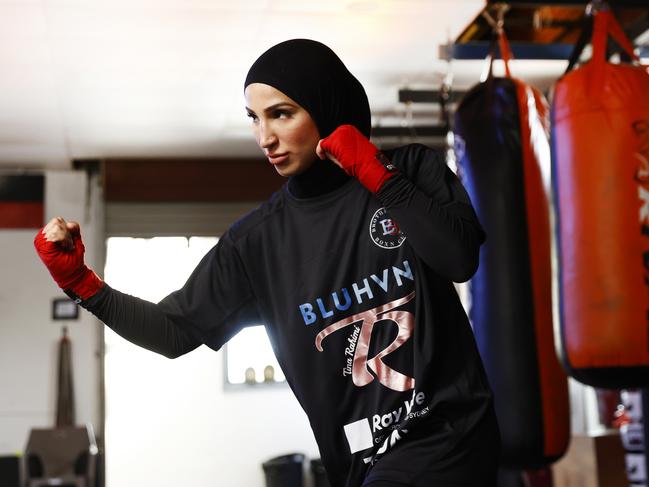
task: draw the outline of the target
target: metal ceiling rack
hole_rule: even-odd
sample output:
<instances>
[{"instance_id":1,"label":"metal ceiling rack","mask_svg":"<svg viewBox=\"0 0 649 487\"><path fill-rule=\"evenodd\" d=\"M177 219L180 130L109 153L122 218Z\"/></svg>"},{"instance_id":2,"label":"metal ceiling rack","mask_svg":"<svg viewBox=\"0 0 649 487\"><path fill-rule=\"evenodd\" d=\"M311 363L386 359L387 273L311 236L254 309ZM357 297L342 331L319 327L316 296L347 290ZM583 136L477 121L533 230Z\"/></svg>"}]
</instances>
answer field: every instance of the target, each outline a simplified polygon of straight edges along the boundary
<instances>
[{"instance_id":1,"label":"metal ceiling rack","mask_svg":"<svg viewBox=\"0 0 649 487\"><path fill-rule=\"evenodd\" d=\"M505 2L488 0L485 6L464 29L453 43L440 46L440 58L457 60L466 59L484 59L488 53L490 40L494 29L502 28L506 14L507 34L514 57L518 59L568 59L575 43L583 27L585 14L605 4L602 0L586 1L570 0L509 0ZM649 30L649 2L645 0L616 0L610 7L630 39L636 39ZM640 55L649 57L649 46L642 46Z\"/></svg>"}]
</instances>

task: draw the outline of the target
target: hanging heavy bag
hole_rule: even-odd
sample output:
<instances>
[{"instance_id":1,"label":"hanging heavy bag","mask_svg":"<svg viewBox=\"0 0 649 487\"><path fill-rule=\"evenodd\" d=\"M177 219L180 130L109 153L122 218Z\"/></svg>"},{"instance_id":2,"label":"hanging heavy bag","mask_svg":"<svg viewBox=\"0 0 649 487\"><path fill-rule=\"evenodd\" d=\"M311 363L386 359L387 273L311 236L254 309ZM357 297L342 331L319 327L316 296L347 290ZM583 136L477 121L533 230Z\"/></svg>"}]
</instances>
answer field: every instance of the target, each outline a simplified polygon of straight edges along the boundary
<instances>
[{"instance_id":1,"label":"hanging heavy bag","mask_svg":"<svg viewBox=\"0 0 649 487\"><path fill-rule=\"evenodd\" d=\"M649 385L649 75L646 68L625 63L611 64L606 59L607 41L609 34L627 54L636 60L632 46L610 11L604 10L595 14L592 39L593 55L588 63L564 75L555 85L552 110L553 128L553 157L552 166L556 231L558 304L556 322L559 326L561 357L569 374L585 384L607 388L640 387Z\"/></svg>"},{"instance_id":2,"label":"hanging heavy bag","mask_svg":"<svg viewBox=\"0 0 649 487\"><path fill-rule=\"evenodd\" d=\"M455 117L456 146L460 172L487 235L487 242L481 247L480 266L471 283L471 316L477 341L495 397L495 405L502 436L502 465L514 468L534 468L546 465L563 455L567 448L569 433L569 409L566 376L556 356L553 337L551 293L550 230L548 196L550 157L547 130L547 103L538 91L511 76L509 69L510 52L505 35L500 33L499 43L507 74L505 78L493 77L491 62L487 80L473 87L460 102Z\"/></svg>"}]
</instances>

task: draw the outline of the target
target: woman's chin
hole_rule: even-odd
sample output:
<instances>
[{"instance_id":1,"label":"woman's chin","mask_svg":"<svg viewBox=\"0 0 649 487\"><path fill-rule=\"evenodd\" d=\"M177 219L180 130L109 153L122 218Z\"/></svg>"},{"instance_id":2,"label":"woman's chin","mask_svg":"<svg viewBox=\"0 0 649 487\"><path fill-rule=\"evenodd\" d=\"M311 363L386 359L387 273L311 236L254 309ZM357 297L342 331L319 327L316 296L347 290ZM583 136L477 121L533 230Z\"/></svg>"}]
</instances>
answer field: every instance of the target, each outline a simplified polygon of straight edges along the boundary
<instances>
[{"instance_id":1,"label":"woman's chin","mask_svg":"<svg viewBox=\"0 0 649 487\"><path fill-rule=\"evenodd\" d=\"M275 165L274 168L279 175L287 178L293 175L295 175L294 174L293 170L292 172L289 167L284 167L280 165Z\"/></svg>"},{"instance_id":2,"label":"woman's chin","mask_svg":"<svg viewBox=\"0 0 649 487\"><path fill-rule=\"evenodd\" d=\"M295 176L301 174L305 172L312 166L315 161L311 161L310 163L306 164L280 164L274 165L275 170L283 177L290 177Z\"/></svg>"}]
</instances>

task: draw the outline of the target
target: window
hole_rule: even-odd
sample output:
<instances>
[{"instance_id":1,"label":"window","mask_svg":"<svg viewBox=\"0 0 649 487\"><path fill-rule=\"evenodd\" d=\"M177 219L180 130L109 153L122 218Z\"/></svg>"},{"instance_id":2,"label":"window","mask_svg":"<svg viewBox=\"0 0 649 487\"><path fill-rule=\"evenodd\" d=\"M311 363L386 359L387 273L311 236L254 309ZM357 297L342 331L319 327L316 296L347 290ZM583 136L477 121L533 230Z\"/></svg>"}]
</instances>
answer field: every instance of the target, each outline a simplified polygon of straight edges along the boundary
<instances>
[{"instance_id":1,"label":"window","mask_svg":"<svg viewBox=\"0 0 649 487\"><path fill-rule=\"evenodd\" d=\"M201 259L216 243L219 239L210 237L163 237L145 238L113 237L108 239L108 252L105 273L106 279L118 290L156 303L168 294L182 286ZM273 384L286 381L276 359L263 325L244 329L225 345L225 383L229 385L238 385ZM107 350L131 346L133 351L138 349L108 329L106 335Z\"/></svg>"},{"instance_id":2,"label":"window","mask_svg":"<svg viewBox=\"0 0 649 487\"><path fill-rule=\"evenodd\" d=\"M247 327L241 331L232 339L228 342L225 356L226 363L225 367L227 384L234 385L274 384L280 382L284 382L285 378L275 358L269 339L263 326Z\"/></svg>"},{"instance_id":3,"label":"window","mask_svg":"<svg viewBox=\"0 0 649 487\"><path fill-rule=\"evenodd\" d=\"M273 454L278 441L282 448L290 449L295 438L300 438L300 444L313 445L305 417L300 416L299 407L286 387L247 386L236 371L225 363L241 364L245 378L245 369L252 366L258 379L263 380L263 370L269 363L276 364L262 326L245 329L218 353L204 346L172 361L134 345L105 327L105 382L106 398L105 421L107 487L119 487L125 485L213 485L215 473L224 469L213 457L225 458L233 452L248 461L259 462ZM200 260L218 241L214 237L160 237L148 238L110 237L107 243L106 281L120 291L155 302L182 286ZM280 417L280 423L291 422L292 433L277 441L278 430L269 429L274 441L262 441L245 447L220 440L219 434L234 438L239 434L240 422L231 418L239 416L246 419L246 425L262 436L268 427L266 417L258 411L259 399ZM162 458L173 458L174 467L160 468ZM275 364L275 380L284 379ZM228 386L225 378L230 375L236 385ZM206 448L179 447L179 445L205 445ZM232 393L232 387L249 394ZM207 467L200 469L194 468L198 463ZM304 422L294 422L296 415Z\"/></svg>"}]
</instances>

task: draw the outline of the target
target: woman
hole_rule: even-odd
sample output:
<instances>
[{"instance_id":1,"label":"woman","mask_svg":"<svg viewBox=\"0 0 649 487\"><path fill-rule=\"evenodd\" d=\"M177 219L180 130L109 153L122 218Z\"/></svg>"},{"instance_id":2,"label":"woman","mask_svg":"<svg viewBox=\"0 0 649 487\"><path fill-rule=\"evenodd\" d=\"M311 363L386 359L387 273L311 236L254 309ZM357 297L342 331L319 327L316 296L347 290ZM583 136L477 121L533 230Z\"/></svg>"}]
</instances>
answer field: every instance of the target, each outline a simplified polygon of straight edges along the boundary
<instances>
[{"instance_id":1,"label":"woman","mask_svg":"<svg viewBox=\"0 0 649 487\"><path fill-rule=\"evenodd\" d=\"M499 442L491 395L466 316L451 281L466 281L475 272L484 235L464 189L436 152L416 144L381 153L369 142L370 110L363 87L329 48L315 41L299 39L280 43L263 54L252 66L245 81L246 106L257 142L272 166L289 181L270 200L232 226L200 262L183 288L154 304L114 291L83 264L83 248L78 225L55 218L36 236L35 246L61 288L126 339L172 358L205 344L216 350L246 325L264 323L285 377L309 417L332 487L445 486L494 486Z\"/></svg>"}]
</instances>

